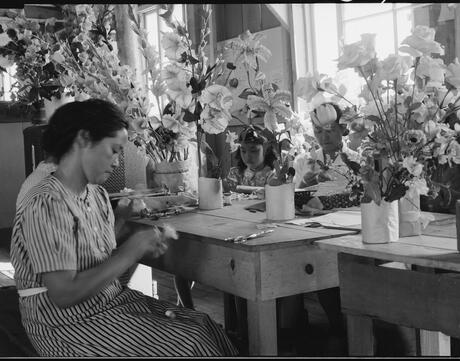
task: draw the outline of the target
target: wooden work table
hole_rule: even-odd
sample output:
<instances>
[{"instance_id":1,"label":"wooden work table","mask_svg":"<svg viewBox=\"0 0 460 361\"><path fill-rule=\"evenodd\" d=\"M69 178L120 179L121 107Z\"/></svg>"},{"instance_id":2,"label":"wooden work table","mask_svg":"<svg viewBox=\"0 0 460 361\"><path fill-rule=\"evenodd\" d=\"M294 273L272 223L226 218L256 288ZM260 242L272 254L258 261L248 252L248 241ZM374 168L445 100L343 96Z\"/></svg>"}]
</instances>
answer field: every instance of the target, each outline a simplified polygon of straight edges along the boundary
<instances>
[{"instance_id":1,"label":"wooden work table","mask_svg":"<svg viewBox=\"0 0 460 361\"><path fill-rule=\"evenodd\" d=\"M269 234L240 244L223 241L228 237L248 234L259 231L257 225L265 224L265 212L250 213L244 207L261 201L246 200L233 202L233 205L210 211L198 210L154 221L146 219L133 220L136 224L157 225L170 224L179 233L179 240L172 241L166 254L159 258L142 260L143 264L208 285L225 292L248 299L248 319L249 355L277 355L276 308L276 299L282 297L338 286L337 261L335 253L322 250L314 245L314 241L349 235L357 232L318 228L309 228L281 223Z\"/></svg>"},{"instance_id":2,"label":"wooden work table","mask_svg":"<svg viewBox=\"0 0 460 361\"><path fill-rule=\"evenodd\" d=\"M373 320L377 319L410 328L415 334L414 339L418 339L417 351L420 356L450 356L450 336L460 338L460 255L457 246L455 215L436 214L436 220L428 226L423 235L400 238L398 241L385 244L363 244L361 235L348 236L337 239L320 240L316 243L322 250L338 253L339 278L342 310L347 316L348 339L350 356L370 356L374 355L376 345L373 333Z\"/></svg>"}]
</instances>

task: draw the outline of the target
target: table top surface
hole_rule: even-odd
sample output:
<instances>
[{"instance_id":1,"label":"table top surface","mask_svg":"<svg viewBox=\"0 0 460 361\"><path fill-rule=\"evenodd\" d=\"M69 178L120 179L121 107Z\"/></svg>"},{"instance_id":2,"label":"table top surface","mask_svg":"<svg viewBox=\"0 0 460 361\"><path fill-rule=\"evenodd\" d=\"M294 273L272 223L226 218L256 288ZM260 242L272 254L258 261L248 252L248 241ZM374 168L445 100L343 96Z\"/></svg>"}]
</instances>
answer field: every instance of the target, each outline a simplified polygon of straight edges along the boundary
<instances>
[{"instance_id":1,"label":"table top surface","mask_svg":"<svg viewBox=\"0 0 460 361\"><path fill-rule=\"evenodd\" d=\"M361 235L350 235L335 239L321 240L315 242L320 248L326 250L371 258L417 265L454 271L460 271L460 254L457 248L456 223L456 218L455 214L441 214L433 213L435 219L423 230L423 234L418 236L401 237L398 241L384 244L363 244Z\"/></svg>"},{"instance_id":2,"label":"table top surface","mask_svg":"<svg viewBox=\"0 0 460 361\"><path fill-rule=\"evenodd\" d=\"M156 220L136 218L132 222L144 224L161 226L165 224L171 225L179 234L198 236L201 241L214 243L229 247L239 248L251 251L267 250L295 246L301 244L311 244L317 240L356 234L356 231L320 228L309 228L299 225L289 224L282 222L273 222L267 221L265 212L250 212L244 208L262 201L259 200L241 200L233 202L232 206L226 206L220 209L212 210L197 210ZM273 229L273 232L259 238L250 239L243 243L224 242L224 238L251 234L268 228ZM274 229L269 227L275 225Z\"/></svg>"}]
</instances>

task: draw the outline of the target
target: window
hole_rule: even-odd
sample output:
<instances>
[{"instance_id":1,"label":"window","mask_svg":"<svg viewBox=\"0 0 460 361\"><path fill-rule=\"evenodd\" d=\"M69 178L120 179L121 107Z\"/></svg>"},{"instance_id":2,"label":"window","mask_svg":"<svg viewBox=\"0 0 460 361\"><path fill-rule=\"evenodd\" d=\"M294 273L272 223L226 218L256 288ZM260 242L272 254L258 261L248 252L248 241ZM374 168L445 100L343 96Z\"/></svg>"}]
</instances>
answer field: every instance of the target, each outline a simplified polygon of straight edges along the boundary
<instances>
[{"instance_id":1,"label":"window","mask_svg":"<svg viewBox=\"0 0 460 361\"><path fill-rule=\"evenodd\" d=\"M313 50L315 55L314 65L320 73L334 74L336 70L336 60L339 54L339 46L340 42L347 44L359 41L361 33L376 33L376 51L379 59L383 59L389 55L397 53L402 40L410 34L412 29L417 25L425 25L433 27L433 15L435 4L387 3L348 3L346 4L312 4L313 31L315 35L315 45ZM438 17L438 21L443 20Z\"/></svg>"},{"instance_id":2,"label":"window","mask_svg":"<svg viewBox=\"0 0 460 361\"><path fill-rule=\"evenodd\" d=\"M159 5L139 5L138 12L141 17L141 23L146 31L149 44L156 48L160 55L160 59L163 59L163 53L160 42L161 36L161 32L168 31L168 27L167 26L159 15L160 7ZM185 16L185 4L175 4L172 17L179 21L184 22ZM159 114L159 110L153 95L149 92L150 101L153 106L151 111L155 114ZM146 77L146 82L148 82L148 86L150 86L150 82ZM162 104L167 99L161 99ZM159 106L163 107L164 103Z\"/></svg>"},{"instance_id":3,"label":"window","mask_svg":"<svg viewBox=\"0 0 460 361\"><path fill-rule=\"evenodd\" d=\"M312 3L310 4L291 4L291 17L286 20L289 24L292 38L291 42L293 58L293 66L294 80L316 71L335 77L338 83L347 85L346 98L356 103L363 79L358 76L352 69L346 69L337 73L337 60L339 56L340 44L347 44L358 41L362 33L376 33L376 51L379 59L383 59L390 54L398 53L398 49L402 40L411 34L411 30L417 25L425 25L436 29L435 40L445 45L445 53L443 57L446 64L453 62L456 57L460 57L460 39L455 39L459 29L455 26L460 21L460 8L454 3L358 3ZM310 111L314 104L308 104L300 98L296 98L294 106L297 111L304 114Z\"/></svg>"}]
</instances>

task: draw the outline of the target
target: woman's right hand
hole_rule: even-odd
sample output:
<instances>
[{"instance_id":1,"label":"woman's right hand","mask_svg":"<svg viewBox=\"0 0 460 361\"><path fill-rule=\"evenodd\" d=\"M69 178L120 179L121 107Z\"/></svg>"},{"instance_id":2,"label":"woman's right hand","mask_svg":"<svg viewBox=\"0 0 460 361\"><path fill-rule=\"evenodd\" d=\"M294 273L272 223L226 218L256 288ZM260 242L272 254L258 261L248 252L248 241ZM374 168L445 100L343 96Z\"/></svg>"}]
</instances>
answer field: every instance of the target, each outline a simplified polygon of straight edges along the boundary
<instances>
[{"instance_id":1,"label":"woman's right hand","mask_svg":"<svg viewBox=\"0 0 460 361\"><path fill-rule=\"evenodd\" d=\"M163 237L163 235L157 227L153 226L145 226L140 229L135 231L127 240L122 246L134 252L137 261L146 256L155 258L160 256L166 252L168 248L169 239Z\"/></svg>"}]
</instances>

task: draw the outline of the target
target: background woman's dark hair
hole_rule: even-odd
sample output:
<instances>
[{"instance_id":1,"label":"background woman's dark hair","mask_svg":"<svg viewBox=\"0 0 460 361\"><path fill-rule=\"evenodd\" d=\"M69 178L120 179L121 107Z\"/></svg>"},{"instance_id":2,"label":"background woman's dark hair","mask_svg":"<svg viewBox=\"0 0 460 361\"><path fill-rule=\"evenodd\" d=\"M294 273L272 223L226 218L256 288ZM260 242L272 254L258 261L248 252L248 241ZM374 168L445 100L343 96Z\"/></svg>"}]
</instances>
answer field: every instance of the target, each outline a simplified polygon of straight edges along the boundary
<instances>
[{"instance_id":1,"label":"background woman's dark hair","mask_svg":"<svg viewBox=\"0 0 460 361\"><path fill-rule=\"evenodd\" d=\"M272 146L270 144L265 151L264 158L264 166L268 166L272 169L274 169L274 163L277 158ZM236 152L235 157L237 161L237 167L242 174L247 167L247 166L243 161L241 155L241 145Z\"/></svg>"},{"instance_id":2,"label":"background woman's dark hair","mask_svg":"<svg viewBox=\"0 0 460 361\"><path fill-rule=\"evenodd\" d=\"M87 130L92 141L95 142L99 141L106 137L114 136L116 132L124 128L128 129L128 124L122 112L117 105L107 101L99 99L90 99L82 102L77 101L65 104L57 109L51 117L48 125L43 135L43 147L45 152L51 156L58 162L64 154L68 152L79 130Z\"/></svg>"}]
</instances>

